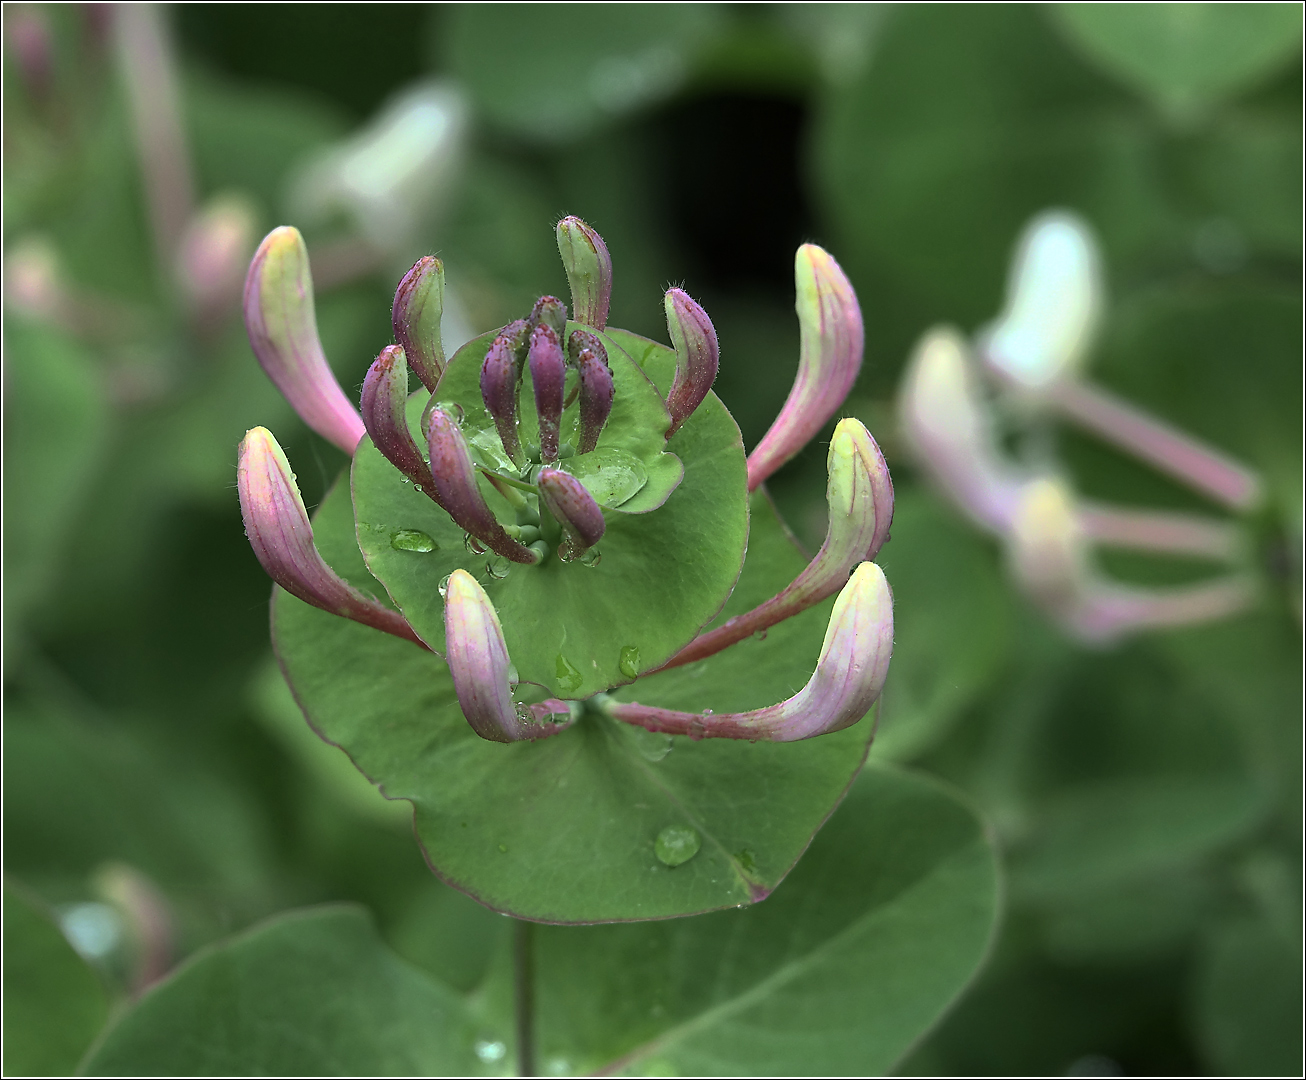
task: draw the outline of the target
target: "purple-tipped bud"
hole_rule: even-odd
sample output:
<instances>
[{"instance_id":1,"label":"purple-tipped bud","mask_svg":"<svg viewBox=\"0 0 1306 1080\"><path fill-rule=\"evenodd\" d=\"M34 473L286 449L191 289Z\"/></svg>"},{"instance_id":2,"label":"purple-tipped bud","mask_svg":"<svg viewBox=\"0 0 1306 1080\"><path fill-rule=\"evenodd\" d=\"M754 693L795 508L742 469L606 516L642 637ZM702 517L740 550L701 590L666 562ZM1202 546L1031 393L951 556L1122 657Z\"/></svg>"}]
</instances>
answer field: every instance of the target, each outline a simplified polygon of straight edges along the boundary
<instances>
[{"instance_id":1,"label":"purple-tipped bud","mask_svg":"<svg viewBox=\"0 0 1306 1080\"><path fill-rule=\"evenodd\" d=\"M406 354L401 345L391 345L383 348L366 376L361 394L361 412L368 434L379 451L420 489L430 494L431 473L407 424L406 407L408 388Z\"/></svg>"},{"instance_id":2,"label":"purple-tipped bud","mask_svg":"<svg viewBox=\"0 0 1306 1080\"><path fill-rule=\"evenodd\" d=\"M606 525L601 509L587 490L578 479L563 471L546 467L538 473L537 484L542 504L561 524L567 536L563 552L565 559L576 558L602 538Z\"/></svg>"},{"instance_id":3,"label":"purple-tipped bud","mask_svg":"<svg viewBox=\"0 0 1306 1080\"><path fill-rule=\"evenodd\" d=\"M578 453L583 454L594 450L612 409L615 393L612 373L607 363L605 350L598 344L598 349L582 348L577 351L576 367L579 379L579 409L580 431Z\"/></svg>"},{"instance_id":4,"label":"purple-tipped bud","mask_svg":"<svg viewBox=\"0 0 1306 1080\"><path fill-rule=\"evenodd\" d=\"M244 316L251 347L266 373L309 427L351 455L365 432L364 423L343 392L328 364L317 333L312 282L307 250L298 229L282 225L267 235L254 255L246 278L244 292Z\"/></svg>"},{"instance_id":5,"label":"purple-tipped bud","mask_svg":"<svg viewBox=\"0 0 1306 1080\"><path fill-rule=\"evenodd\" d=\"M547 715L568 711L564 703L553 700L529 707L514 703L510 678L511 666L502 627L492 603L479 583L465 570L457 569L450 575L445 592L445 623L448 666L461 708L472 729L485 740L507 743L542 738L560 731L564 725L539 722Z\"/></svg>"},{"instance_id":6,"label":"purple-tipped bud","mask_svg":"<svg viewBox=\"0 0 1306 1080\"><path fill-rule=\"evenodd\" d=\"M458 525L498 554L518 563L532 564L540 560L537 554L508 536L485 501L477 482L477 473L461 431L452 417L438 406L423 417L430 453L430 467L437 500Z\"/></svg>"},{"instance_id":7,"label":"purple-tipped bud","mask_svg":"<svg viewBox=\"0 0 1306 1080\"><path fill-rule=\"evenodd\" d=\"M572 301L571 308L574 319L601 331L606 327L612 287L612 262L606 246L600 235L578 217L569 216L562 219L557 226L558 247L568 279Z\"/></svg>"},{"instance_id":8,"label":"purple-tipped bud","mask_svg":"<svg viewBox=\"0 0 1306 1080\"><path fill-rule=\"evenodd\" d=\"M557 462L559 453L559 428L564 405L564 395L566 371L563 353L558 337L548 325L541 325L532 330L528 356L538 418L542 462L547 463Z\"/></svg>"},{"instance_id":9,"label":"purple-tipped bud","mask_svg":"<svg viewBox=\"0 0 1306 1080\"><path fill-rule=\"evenodd\" d=\"M719 362L719 347L716 333L706 311L681 289L671 288L665 295L665 306L668 329L677 358L676 373L667 398L667 408L673 420L666 436L671 436L701 403L711 388L717 375Z\"/></svg>"},{"instance_id":10,"label":"purple-tipped bud","mask_svg":"<svg viewBox=\"0 0 1306 1080\"><path fill-rule=\"evenodd\" d=\"M803 689L789 699L772 706L748 712L718 715L686 713L637 704L609 702L604 707L611 716L652 730L695 737L718 737L756 740L795 741L843 729L861 720L881 693L887 675L893 643L893 596L879 566L864 561L853 573L834 604L817 667Z\"/></svg>"},{"instance_id":11,"label":"purple-tipped bud","mask_svg":"<svg viewBox=\"0 0 1306 1080\"><path fill-rule=\"evenodd\" d=\"M519 368L513 336L505 330L493 342L482 365L480 384L483 401L494 422L505 451L519 469L524 462L518 431L518 404Z\"/></svg>"},{"instance_id":12,"label":"purple-tipped bud","mask_svg":"<svg viewBox=\"0 0 1306 1080\"><path fill-rule=\"evenodd\" d=\"M441 334L444 286L444 269L440 260L432 256L424 256L403 276L396 290L392 311L392 325L395 336L403 347L409 363L425 387L433 393L445 366Z\"/></svg>"},{"instance_id":13,"label":"purple-tipped bud","mask_svg":"<svg viewBox=\"0 0 1306 1080\"><path fill-rule=\"evenodd\" d=\"M863 354L863 320L854 290L836 261L824 250L810 243L799 248L795 258L796 306L800 325L801 349L799 368L794 385L777 419L748 458L748 487L750 492L796 454L839 409L858 376Z\"/></svg>"},{"instance_id":14,"label":"purple-tipped bud","mask_svg":"<svg viewBox=\"0 0 1306 1080\"><path fill-rule=\"evenodd\" d=\"M550 295L546 295L539 298L533 308L529 321L532 328L539 325L546 325L552 328L560 341L564 338L567 319L567 306L557 298Z\"/></svg>"},{"instance_id":15,"label":"purple-tipped bud","mask_svg":"<svg viewBox=\"0 0 1306 1080\"><path fill-rule=\"evenodd\" d=\"M425 646L402 615L359 593L330 568L315 548L311 525L293 474L282 449L267 428L258 427L248 431L240 447L238 465L238 491L246 533L257 558L271 578L285 590L308 604Z\"/></svg>"}]
</instances>

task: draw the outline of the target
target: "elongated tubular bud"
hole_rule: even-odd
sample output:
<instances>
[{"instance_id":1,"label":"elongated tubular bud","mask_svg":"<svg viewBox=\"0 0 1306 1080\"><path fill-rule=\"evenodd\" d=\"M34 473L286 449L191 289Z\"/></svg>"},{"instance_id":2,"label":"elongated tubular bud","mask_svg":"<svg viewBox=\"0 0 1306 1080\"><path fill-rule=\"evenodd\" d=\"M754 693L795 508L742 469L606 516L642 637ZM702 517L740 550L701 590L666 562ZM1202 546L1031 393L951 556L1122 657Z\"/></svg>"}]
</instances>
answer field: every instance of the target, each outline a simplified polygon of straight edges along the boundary
<instances>
[{"instance_id":1,"label":"elongated tubular bud","mask_svg":"<svg viewBox=\"0 0 1306 1080\"><path fill-rule=\"evenodd\" d=\"M938 327L926 334L910 359L899 395L898 408L902 431L917 460L952 501L980 526L999 535L1007 530L1019 500L1023 479L1000 453L987 407L980 395L966 342L955 330Z\"/></svg>"},{"instance_id":2,"label":"elongated tubular bud","mask_svg":"<svg viewBox=\"0 0 1306 1080\"><path fill-rule=\"evenodd\" d=\"M570 215L562 219L557 226L558 247L567 276L571 292L573 319L601 331L606 327L612 287L612 262L605 244L599 234L579 218Z\"/></svg>"},{"instance_id":3,"label":"elongated tubular bud","mask_svg":"<svg viewBox=\"0 0 1306 1080\"><path fill-rule=\"evenodd\" d=\"M879 566L866 561L858 567L840 593L832 611L817 666L808 683L793 697L767 708L732 714L694 714L629 703L606 702L603 707L611 716L652 730L696 738L715 737L756 740L795 741L839 730L860 721L880 695L888 671L893 641L892 593Z\"/></svg>"},{"instance_id":4,"label":"elongated tubular bud","mask_svg":"<svg viewBox=\"0 0 1306 1080\"><path fill-rule=\"evenodd\" d=\"M315 548L310 521L288 462L279 444L266 428L257 427L248 431L240 447L238 466L238 490L246 533L254 552L267 573L280 587L308 604L411 641L427 648L402 615L359 593L328 566Z\"/></svg>"},{"instance_id":5,"label":"elongated tubular bud","mask_svg":"<svg viewBox=\"0 0 1306 1080\"><path fill-rule=\"evenodd\" d=\"M719 348L716 332L706 312L681 289L673 288L666 292L664 300L668 330L677 358L676 374L667 397L667 408L673 420L666 436L671 436L699 405L709 392L718 372Z\"/></svg>"},{"instance_id":6,"label":"elongated tubular bud","mask_svg":"<svg viewBox=\"0 0 1306 1080\"><path fill-rule=\"evenodd\" d=\"M396 290L392 310L392 327L397 340L403 347L409 363L425 387L433 393L445 366L441 334L444 288L444 270L441 260L432 256L424 256L415 263L401 280Z\"/></svg>"},{"instance_id":7,"label":"elongated tubular bud","mask_svg":"<svg viewBox=\"0 0 1306 1080\"><path fill-rule=\"evenodd\" d=\"M564 703L554 700L528 708L514 703L510 678L511 665L501 625L492 603L479 583L466 570L458 569L451 574L446 586L444 617L448 665L463 714L474 731L485 740L505 743L536 739L557 733L564 725L537 722L543 716L568 710Z\"/></svg>"},{"instance_id":8,"label":"elongated tubular bud","mask_svg":"<svg viewBox=\"0 0 1306 1080\"><path fill-rule=\"evenodd\" d=\"M807 609L843 588L855 566L874 557L887 539L893 512L893 490L888 468L874 439L858 419L846 418L835 427L827 460L829 521L826 541L807 567L780 594L695 639L662 666L662 670L701 660Z\"/></svg>"},{"instance_id":9,"label":"elongated tubular bud","mask_svg":"<svg viewBox=\"0 0 1306 1080\"><path fill-rule=\"evenodd\" d=\"M384 347L365 378L361 396L361 412L368 434L379 451L420 489L433 497L431 472L412 435L407 422L406 407L408 388L406 357L402 346L391 345Z\"/></svg>"},{"instance_id":10,"label":"elongated tubular bud","mask_svg":"<svg viewBox=\"0 0 1306 1080\"><path fill-rule=\"evenodd\" d=\"M438 502L461 528L500 555L518 563L532 564L540 560L538 555L508 536L485 501L477 483L477 473L461 431L453 418L438 407L425 416L426 433L429 445L432 480Z\"/></svg>"},{"instance_id":11,"label":"elongated tubular bud","mask_svg":"<svg viewBox=\"0 0 1306 1080\"><path fill-rule=\"evenodd\" d=\"M1101 545L1231 562L1239 559L1244 547L1244 531L1231 522L1216 520L1181 512L1148 510L1081 502L1078 511L1080 529L1089 541Z\"/></svg>"},{"instance_id":12,"label":"elongated tubular bud","mask_svg":"<svg viewBox=\"0 0 1306 1080\"><path fill-rule=\"evenodd\" d=\"M495 425L506 453L519 468L524 464L525 458L522 452L518 430L518 394L520 369L517 358L515 337L510 326L493 341L482 365L480 384L483 401Z\"/></svg>"},{"instance_id":13,"label":"elongated tubular bud","mask_svg":"<svg viewBox=\"0 0 1306 1080\"><path fill-rule=\"evenodd\" d=\"M552 295L544 295L537 300L533 308L529 321L532 328L539 325L548 325L561 342L566 332L567 314L567 307L562 301Z\"/></svg>"},{"instance_id":14,"label":"elongated tubular bud","mask_svg":"<svg viewBox=\"0 0 1306 1080\"><path fill-rule=\"evenodd\" d=\"M578 373L579 383L579 409L580 431L578 453L583 454L594 450L611 411L615 395L614 384L605 349L595 336L584 331L574 331L568 340L568 352Z\"/></svg>"},{"instance_id":15,"label":"elongated tubular bud","mask_svg":"<svg viewBox=\"0 0 1306 1080\"><path fill-rule=\"evenodd\" d=\"M547 464L558 461L559 447L559 428L563 410L566 370L564 355L558 337L548 325L541 325L532 330L528 355L538 418L542 461Z\"/></svg>"},{"instance_id":16,"label":"elongated tubular bud","mask_svg":"<svg viewBox=\"0 0 1306 1080\"><path fill-rule=\"evenodd\" d=\"M588 491L576 478L560 470L544 467L538 474L537 485L543 504L562 526L567 535L566 548L569 559L578 556L598 542L604 534L606 523L600 508Z\"/></svg>"},{"instance_id":17,"label":"elongated tubular bud","mask_svg":"<svg viewBox=\"0 0 1306 1080\"><path fill-rule=\"evenodd\" d=\"M856 380L862 361L864 338L862 315L852 286L835 260L819 246L807 243L799 248L795 258L796 308L800 324L801 346L799 366L794 385L777 419L748 458L748 488L750 492L796 454L839 409Z\"/></svg>"},{"instance_id":18,"label":"elongated tubular bud","mask_svg":"<svg viewBox=\"0 0 1306 1080\"><path fill-rule=\"evenodd\" d=\"M244 292L244 318L251 346L265 372L308 426L351 456L365 432L364 424L338 383L327 362L317 332L312 281L307 251L298 229L282 225L267 235L255 254L246 277Z\"/></svg>"}]
</instances>

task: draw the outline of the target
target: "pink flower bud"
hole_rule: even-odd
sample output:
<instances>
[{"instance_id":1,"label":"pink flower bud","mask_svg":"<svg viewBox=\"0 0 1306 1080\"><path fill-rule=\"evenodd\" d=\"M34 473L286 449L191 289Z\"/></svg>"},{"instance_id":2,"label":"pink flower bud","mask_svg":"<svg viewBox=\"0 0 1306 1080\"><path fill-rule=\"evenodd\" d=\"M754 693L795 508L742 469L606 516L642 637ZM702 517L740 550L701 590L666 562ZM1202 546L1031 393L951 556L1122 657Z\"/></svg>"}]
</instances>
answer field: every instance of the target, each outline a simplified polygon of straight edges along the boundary
<instances>
[{"instance_id":1,"label":"pink flower bud","mask_svg":"<svg viewBox=\"0 0 1306 1080\"><path fill-rule=\"evenodd\" d=\"M406 355L401 345L391 345L384 348L369 370L364 382L361 398L362 417L368 433L378 450L420 489L431 495L432 480L430 471L409 429L406 413L408 386Z\"/></svg>"},{"instance_id":2,"label":"pink flower bud","mask_svg":"<svg viewBox=\"0 0 1306 1080\"><path fill-rule=\"evenodd\" d=\"M448 665L461 708L472 729L485 740L507 743L541 738L557 733L566 725L540 722L548 715L568 712L565 703L551 699L539 705L527 707L514 703L510 678L511 665L501 625L493 605L479 583L466 570L458 569L451 574L445 590L445 623Z\"/></svg>"},{"instance_id":3,"label":"pink flower bud","mask_svg":"<svg viewBox=\"0 0 1306 1080\"><path fill-rule=\"evenodd\" d=\"M519 344L527 325L521 320L505 328L496 338L488 351L482 366L480 383L483 401L495 425L506 453L519 468L525 461L518 432Z\"/></svg>"},{"instance_id":4,"label":"pink flower bud","mask_svg":"<svg viewBox=\"0 0 1306 1080\"><path fill-rule=\"evenodd\" d=\"M538 473L537 484L543 506L560 522L568 537L560 553L566 561L575 558L597 543L604 534L606 523L598 504L578 479L563 471L546 467Z\"/></svg>"},{"instance_id":5,"label":"pink flower bud","mask_svg":"<svg viewBox=\"0 0 1306 1080\"><path fill-rule=\"evenodd\" d=\"M748 489L752 491L799 451L839 409L859 374L863 351L863 322L856 296L844 272L827 252L811 243L799 248L795 259L796 307L800 324L801 344L799 367L795 382L778 418L748 458Z\"/></svg>"},{"instance_id":6,"label":"pink flower bud","mask_svg":"<svg viewBox=\"0 0 1306 1080\"><path fill-rule=\"evenodd\" d=\"M563 352L557 336L549 325L539 325L532 331L528 356L539 424L541 458L544 463L557 462L559 453L559 428L563 410L566 370Z\"/></svg>"},{"instance_id":7,"label":"pink flower bud","mask_svg":"<svg viewBox=\"0 0 1306 1080\"><path fill-rule=\"evenodd\" d=\"M238 490L246 534L259 561L271 578L287 592L314 606L427 647L401 615L357 591L325 563L315 547L310 521L284 452L267 428L257 427L248 431L240 447L238 466Z\"/></svg>"},{"instance_id":8,"label":"pink flower bud","mask_svg":"<svg viewBox=\"0 0 1306 1080\"><path fill-rule=\"evenodd\" d=\"M430 468L437 501L461 528L500 555L518 563L531 564L539 561L538 554L509 537L485 501L477 482L477 473L461 431L452 417L438 407L429 411L424 420L430 453Z\"/></svg>"},{"instance_id":9,"label":"pink flower bud","mask_svg":"<svg viewBox=\"0 0 1306 1080\"><path fill-rule=\"evenodd\" d=\"M718 372L719 348L715 330L704 309L681 289L673 288L666 292L664 301L668 329L677 358L676 374L667 397L667 408L673 420L666 435L671 436L699 405L709 392Z\"/></svg>"},{"instance_id":10,"label":"pink flower bud","mask_svg":"<svg viewBox=\"0 0 1306 1080\"><path fill-rule=\"evenodd\" d=\"M244 293L244 316L252 349L266 373L309 427L351 455L365 432L364 423L343 392L327 362L317 333L312 282L307 250L297 228L282 226L269 233L257 250L246 277Z\"/></svg>"},{"instance_id":11,"label":"pink flower bud","mask_svg":"<svg viewBox=\"0 0 1306 1080\"><path fill-rule=\"evenodd\" d=\"M567 307L557 298L550 295L540 296L534 305L529 321L531 327L546 325L552 329L560 342L565 335L567 319Z\"/></svg>"},{"instance_id":12,"label":"pink flower bud","mask_svg":"<svg viewBox=\"0 0 1306 1080\"><path fill-rule=\"evenodd\" d=\"M403 276L396 290L392 310L392 326L396 338L403 347L409 363L425 387L433 393L445 366L441 334L444 288L444 269L440 260L432 256L424 256Z\"/></svg>"},{"instance_id":13,"label":"pink flower bud","mask_svg":"<svg viewBox=\"0 0 1306 1080\"><path fill-rule=\"evenodd\" d=\"M605 244L599 234L577 217L569 216L562 219L557 226L558 247L566 272L571 292L573 318L600 331L606 328L612 285L612 262Z\"/></svg>"},{"instance_id":14,"label":"pink flower bud","mask_svg":"<svg viewBox=\"0 0 1306 1080\"><path fill-rule=\"evenodd\" d=\"M699 738L716 737L754 740L794 741L840 730L860 721L880 695L888 670L893 640L892 594L879 566L866 561L859 566L840 593L832 611L817 666L807 684L796 695L771 707L734 714L696 714L610 701L603 707L614 717L656 731Z\"/></svg>"},{"instance_id":15,"label":"pink flower bud","mask_svg":"<svg viewBox=\"0 0 1306 1080\"><path fill-rule=\"evenodd\" d=\"M607 361L606 351L597 337L584 331L573 331L568 341L568 354L577 370L579 382L579 411L580 429L578 453L583 454L594 450L611 411L615 395L613 377Z\"/></svg>"}]
</instances>

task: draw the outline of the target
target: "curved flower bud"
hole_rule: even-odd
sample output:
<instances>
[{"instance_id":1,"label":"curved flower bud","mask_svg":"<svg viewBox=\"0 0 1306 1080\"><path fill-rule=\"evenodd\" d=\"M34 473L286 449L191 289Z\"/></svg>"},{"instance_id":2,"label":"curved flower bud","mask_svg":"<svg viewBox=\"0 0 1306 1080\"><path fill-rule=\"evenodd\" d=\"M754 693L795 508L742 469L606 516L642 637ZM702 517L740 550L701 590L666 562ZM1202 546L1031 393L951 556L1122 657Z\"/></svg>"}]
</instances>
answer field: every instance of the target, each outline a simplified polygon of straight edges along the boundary
<instances>
[{"instance_id":1,"label":"curved flower bud","mask_svg":"<svg viewBox=\"0 0 1306 1080\"><path fill-rule=\"evenodd\" d=\"M451 573L446 587L444 616L448 665L463 714L476 734L487 740L506 743L542 738L559 732L565 725L540 722L548 715L568 712L567 704L553 699L536 706L522 706L514 703L510 679L511 665L501 625L493 605L479 583L462 568Z\"/></svg>"},{"instance_id":2,"label":"curved flower bud","mask_svg":"<svg viewBox=\"0 0 1306 1080\"><path fill-rule=\"evenodd\" d=\"M566 560L574 559L600 540L606 528L606 523L600 508L588 491L578 479L563 471L546 467L538 473L537 484L542 504L562 525L567 537L560 555Z\"/></svg>"},{"instance_id":3,"label":"curved flower bud","mask_svg":"<svg viewBox=\"0 0 1306 1080\"><path fill-rule=\"evenodd\" d=\"M539 425L541 460L545 463L557 462L559 453L559 428L563 410L566 369L563 352L557 336L548 325L539 325L532 331L528 356Z\"/></svg>"},{"instance_id":4,"label":"curved flower bud","mask_svg":"<svg viewBox=\"0 0 1306 1080\"><path fill-rule=\"evenodd\" d=\"M246 277L244 292L244 317L251 346L265 372L309 427L351 455L366 431L360 416L346 397L328 364L317 333L312 282L307 250L298 229L284 225L270 232L257 250Z\"/></svg>"},{"instance_id":5,"label":"curved flower bud","mask_svg":"<svg viewBox=\"0 0 1306 1080\"><path fill-rule=\"evenodd\" d=\"M839 409L856 380L862 361L864 338L862 315L852 286L835 260L819 246L807 243L799 248L795 258L796 303L801 335L801 353L796 381L777 419L748 458L748 489L752 491L795 455Z\"/></svg>"},{"instance_id":6,"label":"curved flower bud","mask_svg":"<svg viewBox=\"0 0 1306 1080\"><path fill-rule=\"evenodd\" d=\"M575 320L601 331L606 327L612 284L612 262L605 244L599 234L578 217L568 215L557 224L558 247L567 276L571 292L571 309Z\"/></svg>"},{"instance_id":7,"label":"curved flower bud","mask_svg":"<svg viewBox=\"0 0 1306 1080\"><path fill-rule=\"evenodd\" d=\"M577 370L579 381L579 414L580 428L578 454L585 454L595 449L599 438L611 412L615 391L612 373L608 365L606 350L594 335L578 330L571 334L568 343L568 354Z\"/></svg>"},{"instance_id":8,"label":"curved flower bud","mask_svg":"<svg viewBox=\"0 0 1306 1080\"><path fill-rule=\"evenodd\" d=\"M529 322L532 328L539 325L546 325L550 327L561 342L566 332L567 314L567 307L557 298L550 295L544 295L537 300L532 310Z\"/></svg>"},{"instance_id":9,"label":"curved flower bud","mask_svg":"<svg viewBox=\"0 0 1306 1080\"><path fill-rule=\"evenodd\" d=\"M414 371L427 389L433 392L445 366L441 329L444 304L444 269L441 261L433 256L424 256L415 263L400 281L395 293L392 310L392 325L394 333Z\"/></svg>"},{"instance_id":10,"label":"curved flower bud","mask_svg":"<svg viewBox=\"0 0 1306 1080\"><path fill-rule=\"evenodd\" d=\"M1100 315L1102 290L1099 255L1090 229L1078 216L1065 211L1051 211L1036 216L1026 228L1018 244L1007 285L1006 307L998 320L981 332L979 351L988 365L998 374L1023 389L1037 391L1080 369Z\"/></svg>"},{"instance_id":11,"label":"curved flower bud","mask_svg":"<svg viewBox=\"0 0 1306 1080\"><path fill-rule=\"evenodd\" d=\"M808 566L777 596L695 639L663 665L661 670L703 659L807 609L843 588L855 566L874 557L888 537L893 511L893 490L888 468L873 437L857 419L847 417L836 426L827 459L829 521L826 541Z\"/></svg>"},{"instance_id":12,"label":"curved flower bud","mask_svg":"<svg viewBox=\"0 0 1306 1080\"><path fill-rule=\"evenodd\" d=\"M430 452L430 468L437 501L461 528L500 555L518 563L531 564L539 561L540 556L511 538L499 523L486 502L477 483L477 474L462 433L454 419L439 407L429 410L423 419Z\"/></svg>"},{"instance_id":13,"label":"curved flower bud","mask_svg":"<svg viewBox=\"0 0 1306 1080\"><path fill-rule=\"evenodd\" d=\"M366 376L361 395L361 412L368 434L379 451L414 483L418 489L431 494L432 479L430 471L408 426L406 411L408 384L405 349L398 344L383 348Z\"/></svg>"},{"instance_id":14,"label":"curved flower bud","mask_svg":"<svg viewBox=\"0 0 1306 1080\"><path fill-rule=\"evenodd\" d=\"M494 339L482 365L480 384L483 402L494 422L505 452L520 469L526 459L522 452L518 430L518 393L520 369L517 356L519 332L525 324L511 324Z\"/></svg>"},{"instance_id":15,"label":"curved flower bud","mask_svg":"<svg viewBox=\"0 0 1306 1080\"><path fill-rule=\"evenodd\" d=\"M954 330L936 327L923 338L910 361L901 388L898 404L902 430L919 461L943 490L976 523L993 532L1005 532L1018 502L1022 479L1000 455L987 409L976 385L965 341Z\"/></svg>"},{"instance_id":16,"label":"curved flower bud","mask_svg":"<svg viewBox=\"0 0 1306 1080\"><path fill-rule=\"evenodd\" d=\"M697 714L680 712L637 704L608 701L604 707L611 716L652 730L694 738L717 737L755 740L794 741L840 730L860 721L880 695L888 670L893 640L892 594L879 566L865 561L855 570L834 604L816 669L806 685L795 696L768 708L733 714Z\"/></svg>"},{"instance_id":17,"label":"curved flower bud","mask_svg":"<svg viewBox=\"0 0 1306 1080\"><path fill-rule=\"evenodd\" d=\"M426 647L401 614L358 592L328 566L315 548L311 525L291 468L279 444L266 428L257 427L248 431L240 447L238 465L238 491L246 533L254 552L267 573L281 587L304 602Z\"/></svg>"},{"instance_id":18,"label":"curved flower bud","mask_svg":"<svg viewBox=\"0 0 1306 1080\"><path fill-rule=\"evenodd\" d=\"M676 373L666 401L672 420L667 436L671 436L702 402L716 379L719 363L719 347L716 333L706 311L681 289L673 288L666 292L664 300L668 330L677 358Z\"/></svg>"}]
</instances>

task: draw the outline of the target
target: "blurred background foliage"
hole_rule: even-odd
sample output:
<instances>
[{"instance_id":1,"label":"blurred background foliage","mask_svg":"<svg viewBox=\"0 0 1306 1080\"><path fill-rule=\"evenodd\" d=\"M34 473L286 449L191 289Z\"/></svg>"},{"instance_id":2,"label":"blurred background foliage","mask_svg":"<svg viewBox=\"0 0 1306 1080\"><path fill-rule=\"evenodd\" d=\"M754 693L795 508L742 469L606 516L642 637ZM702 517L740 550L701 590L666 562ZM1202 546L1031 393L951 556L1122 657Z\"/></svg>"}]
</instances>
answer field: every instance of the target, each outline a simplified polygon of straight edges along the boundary
<instances>
[{"instance_id":1,"label":"blurred background foliage","mask_svg":"<svg viewBox=\"0 0 1306 1080\"><path fill-rule=\"evenodd\" d=\"M786 396L798 356L791 256L804 239L825 245L851 275L867 319L867 363L848 407L885 447L899 497L892 541L880 558L897 596L898 642L873 756L910 764L962 787L988 818L1008 869L1001 939L977 983L899 1069L908 1074L1296 1073L1300 1067L1301 755L1301 13L1298 5L181 5L163 12L175 51L182 122L197 206L232 205L249 246L274 224L298 224L312 248L323 341L344 386L355 389L389 331L392 286L418 254L439 253L455 299L445 332L469 337L520 315L540 292L564 292L551 226L577 213L604 234L616 264L612 323L662 340L660 291L682 283L713 315L723 349L718 389L753 446ZM31 992L6 993L6 1068L30 1072L71 1070L108 1007L198 948L283 909L334 899L365 903L396 952L461 991L479 987L503 943L501 921L428 873L401 804L390 804L302 722L269 653L265 577L243 538L233 481L236 443L257 422L277 431L312 506L345 461L292 415L252 358L234 302L205 314L157 251L115 31L101 5L5 5L4 832L6 983L40 969ZM999 310L1011 247L1028 218L1051 205L1079 211L1102 241L1111 300L1090 369L1100 383L1250 463L1268 479L1270 503L1253 521L1264 600L1240 618L1091 651L1066 640L1010 588L998 553L915 477L895 431L892 393L914 341L936 322L972 330ZM1123 503L1200 507L1195 496L1078 434L1054 434L1083 491ZM365 126L434 79L449 130L412 189L388 187L418 150ZM799 537L814 545L824 533L824 447L818 439L770 485ZM344 146L390 163L343 197L328 190ZM1172 568L1136 559L1119 572L1160 582ZM88 984L66 940L96 969Z\"/></svg>"}]
</instances>

